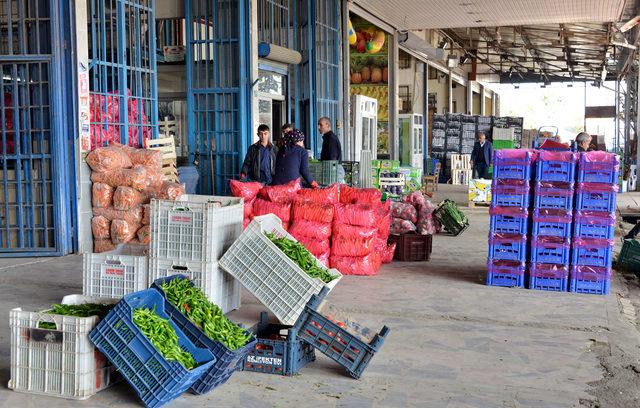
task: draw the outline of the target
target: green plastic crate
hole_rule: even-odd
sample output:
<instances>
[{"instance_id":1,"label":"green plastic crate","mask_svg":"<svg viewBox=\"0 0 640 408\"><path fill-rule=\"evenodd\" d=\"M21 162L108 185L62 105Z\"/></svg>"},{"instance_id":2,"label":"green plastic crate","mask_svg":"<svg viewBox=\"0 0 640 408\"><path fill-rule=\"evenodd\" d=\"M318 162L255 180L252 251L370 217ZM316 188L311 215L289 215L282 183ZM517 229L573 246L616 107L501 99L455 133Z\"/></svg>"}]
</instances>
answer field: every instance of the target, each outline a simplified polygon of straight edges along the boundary
<instances>
[{"instance_id":1,"label":"green plastic crate","mask_svg":"<svg viewBox=\"0 0 640 408\"><path fill-rule=\"evenodd\" d=\"M338 182L338 161L309 161L309 170L312 176L317 183L322 186L327 186Z\"/></svg>"},{"instance_id":2,"label":"green plastic crate","mask_svg":"<svg viewBox=\"0 0 640 408\"><path fill-rule=\"evenodd\" d=\"M461 212L455 202L446 198L445 200L441 202L435 210L433 215L441 224L445 229L447 231L455 236L460 234L469 227L469 221L465 214Z\"/></svg>"},{"instance_id":3,"label":"green plastic crate","mask_svg":"<svg viewBox=\"0 0 640 408\"><path fill-rule=\"evenodd\" d=\"M510 140L494 140L492 143L493 149L499 150L500 149L513 149L515 146L515 142Z\"/></svg>"},{"instance_id":4,"label":"green plastic crate","mask_svg":"<svg viewBox=\"0 0 640 408\"><path fill-rule=\"evenodd\" d=\"M640 242L634 239L625 239L618 260L618 268L624 271L637 273L635 274L640 275Z\"/></svg>"}]
</instances>

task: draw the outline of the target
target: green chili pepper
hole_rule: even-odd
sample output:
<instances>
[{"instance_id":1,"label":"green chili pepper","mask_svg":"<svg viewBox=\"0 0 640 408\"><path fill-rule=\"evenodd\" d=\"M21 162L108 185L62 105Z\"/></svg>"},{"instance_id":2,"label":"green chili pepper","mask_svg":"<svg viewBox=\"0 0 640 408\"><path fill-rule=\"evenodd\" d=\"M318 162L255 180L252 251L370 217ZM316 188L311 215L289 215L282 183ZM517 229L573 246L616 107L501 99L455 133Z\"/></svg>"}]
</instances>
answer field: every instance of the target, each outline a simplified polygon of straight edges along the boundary
<instances>
[{"instance_id":1,"label":"green chili pepper","mask_svg":"<svg viewBox=\"0 0 640 408\"><path fill-rule=\"evenodd\" d=\"M319 266L313 256L301 243L285 238L280 238L271 233L266 233L265 235L288 257L292 260L311 277L320 279L326 283L330 282L336 278L328 272L328 270Z\"/></svg>"},{"instance_id":2,"label":"green chili pepper","mask_svg":"<svg viewBox=\"0 0 640 408\"><path fill-rule=\"evenodd\" d=\"M97 316L101 319L105 317L114 305L86 303L86 304L75 305L53 304L49 310L44 311L43 313L78 317L84 317ZM56 324L52 322L40 322L38 328L43 329L56 330Z\"/></svg>"}]
</instances>

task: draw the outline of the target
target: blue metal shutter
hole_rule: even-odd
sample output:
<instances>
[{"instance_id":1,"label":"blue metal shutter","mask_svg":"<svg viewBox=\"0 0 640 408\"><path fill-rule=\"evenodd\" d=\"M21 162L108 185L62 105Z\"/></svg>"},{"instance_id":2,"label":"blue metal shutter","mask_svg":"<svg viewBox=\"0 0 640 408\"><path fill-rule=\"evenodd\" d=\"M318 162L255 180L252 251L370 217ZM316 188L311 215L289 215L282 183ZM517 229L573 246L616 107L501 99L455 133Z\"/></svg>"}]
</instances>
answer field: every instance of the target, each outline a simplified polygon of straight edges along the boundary
<instances>
[{"instance_id":1,"label":"blue metal shutter","mask_svg":"<svg viewBox=\"0 0 640 408\"><path fill-rule=\"evenodd\" d=\"M251 114L248 82L249 64L249 13L248 0L185 0L185 11L187 47L186 53L187 69L188 138L190 159L199 164L200 175L198 189L201 194L229 194L229 179L238 177L244 153L247 149L250 139L248 130L251 122Z\"/></svg>"}]
</instances>

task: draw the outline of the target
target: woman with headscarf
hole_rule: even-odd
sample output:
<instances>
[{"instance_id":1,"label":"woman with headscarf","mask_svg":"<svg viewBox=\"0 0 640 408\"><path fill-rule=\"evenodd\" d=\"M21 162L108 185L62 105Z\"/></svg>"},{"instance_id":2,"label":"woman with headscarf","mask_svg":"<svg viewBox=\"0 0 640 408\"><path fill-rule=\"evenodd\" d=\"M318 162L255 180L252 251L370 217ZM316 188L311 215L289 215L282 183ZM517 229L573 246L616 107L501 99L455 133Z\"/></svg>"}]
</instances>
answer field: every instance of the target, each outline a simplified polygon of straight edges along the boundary
<instances>
[{"instance_id":1,"label":"woman with headscarf","mask_svg":"<svg viewBox=\"0 0 640 408\"><path fill-rule=\"evenodd\" d=\"M283 148L279 149L276 159L276 167L272 185L281 185L297 179L301 177L313 188L317 188L318 185L309 172L308 161L308 154L304 147L304 142L305 137L304 133L297 129L293 129L283 136Z\"/></svg>"}]
</instances>

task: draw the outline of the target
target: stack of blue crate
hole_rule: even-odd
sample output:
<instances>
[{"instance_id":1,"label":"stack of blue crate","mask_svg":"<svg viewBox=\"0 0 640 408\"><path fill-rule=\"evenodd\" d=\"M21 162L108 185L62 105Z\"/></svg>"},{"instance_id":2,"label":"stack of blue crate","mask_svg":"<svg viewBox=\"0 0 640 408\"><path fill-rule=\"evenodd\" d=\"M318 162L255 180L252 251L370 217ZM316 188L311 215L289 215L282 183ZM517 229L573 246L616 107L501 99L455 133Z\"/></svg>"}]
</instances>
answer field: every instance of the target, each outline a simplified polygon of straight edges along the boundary
<instances>
[{"instance_id":1,"label":"stack of blue crate","mask_svg":"<svg viewBox=\"0 0 640 408\"><path fill-rule=\"evenodd\" d=\"M533 289L553 291L567 291L568 284L570 249L572 229L574 184L577 158L577 154L567 151L540 151L537 162L534 192L534 204L530 264L529 288Z\"/></svg>"},{"instance_id":2,"label":"stack of blue crate","mask_svg":"<svg viewBox=\"0 0 640 408\"><path fill-rule=\"evenodd\" d=\"M487 284L495 286L518 287L524 287L528 246L528 235L530 230L529 211L531 201L530 188L530 182L532 169L536 156L535 151L520 149L507 149L494 151L493 164L492 200L490 212L490 222Z\"/></svg>"},{"instance_id":3,"label":"stack of blue crate","mask_svg":"<svg viewBox=\"0 0 640 408\"><path fill-rule=\"evenodd\" d=\"M578 165L578 181L576 191L576 204L575 209L571 260L570 291L579 293L608 294L609 292L613 247L617 184L619 172L619 156L606 152L595 151L581 154Z\"/></svg>"}]
</instances>

